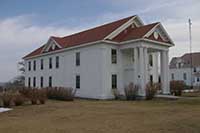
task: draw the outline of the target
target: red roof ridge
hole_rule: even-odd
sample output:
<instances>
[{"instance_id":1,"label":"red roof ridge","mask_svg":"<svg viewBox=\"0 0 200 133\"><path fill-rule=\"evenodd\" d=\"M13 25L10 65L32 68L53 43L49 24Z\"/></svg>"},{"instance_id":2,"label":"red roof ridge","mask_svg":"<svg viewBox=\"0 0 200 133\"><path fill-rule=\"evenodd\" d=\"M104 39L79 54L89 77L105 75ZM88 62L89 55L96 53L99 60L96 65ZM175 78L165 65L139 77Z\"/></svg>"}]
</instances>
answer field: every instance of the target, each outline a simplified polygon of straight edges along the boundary
<instances>
[{"instance_id":1,"label":"red roof ridge","mask_svg":"<svg viewBox=\"0 0 200 133\"><path fill-rule=\"evenodd\" d=\"M60 38L62 37L54 36L50 36L50 38L54 38L52 39L56 38Z\"/></svg>"},{"instance_id":2,"label":"red roof ridge","mask_svg":"<svg viewBox=\"0 0 200 133\"><path fill-rule=\"evenodd\" d=\"M136 16L137 15L133 15L131 16L117 20L111 22L105 23L102 25L95 26L86 30L83 30L79 32L68 35L63 37L59 37L53 36L51 37L58 38L63 38L61 39L66 38L72 36L74 36L78 34L82 34L82 33L86 32L99 28L104 27L108 25L110 25L117 22L124 20L128 20Z\"/></svg>"},{"instance_id":3,"label":"red roof ridge","mask_svg":"<svg viewBox=\"0 0 200 133\"><path fill-rule=\"evenodd\" d=\"M32 52L22 58L24 59L28 57L34 56L40 54L41 54L42 51L45 46L45 44L44 44L38 48L37 49L32 51Z\"/></svg>"},{"instance_id":4,"label":"red roof ridge","mask_svg":"<svg viewBox=\"0 0 200 133\"><path fill-rule=\"evenodd\" d=\"M63 48L79 45L91 42L93 42L97 41L102 40L108 35L122 25L132 18L138 15L133 15L119 20L101 25L98 26L93 28L76 33L67 36L61 37L53 36L49 37L52 38L54 40ZM35 50L29 54L24 57L25 58L26 58L38 55L42 53L43 47L46 45L44 45L39 48Z\"/></svg>"},{"instance_id":5,"label":"red roof ridge","mask_svg":"<svg viewBox=\"0 0 200 133\"><path fill-rule=\"evenodd\" d=\"M108 23L91 28L87 30L85 30L69 35L62 37L54 36L50 36L50 39L52 39L57 43L60 45L61 49L76 46L93 42L102 41L109 35L114 31L127 22L137 16L138 15L134 15L125 18ZM160 24L160 22L155 22L153 23L133 28L130 26L126 29L120 33L115 37L110 41L121 42L135 39L144 38L145 38L145 35L158 24ZM31 57L42 54L43 48L44 50L45 45L44 45L39 48L35 50L29 54L24 57L25 58Z\"/></svg>"},{"instance_id":6,"label":"red roof ridge","mask_svg":"<svg viewBox=\"0 0 200 133\"><path fill-rule=\"evenodd\" d=\"M183 57L188 55L192 55L191 54L193 55L196 54L200 54L200 52L194 52L190 53L186 53L180 57Z\"/></svg>"},{"instance_id":7,"label":"red roof ridge","mask_svg":"<svg viewBox=\"0 0 200 133\"><path fill-rule=\"evenodd\" d=\"M154 22L149 24L147 24L139 27L137 28L148 26L152 25L156 25L160 23L161 22Z\"/></svg>"},{"instance_id":8,"label":"red roof ridge","mask_svg":"<svg viewBox=\"0 0 200 133\"><path fill-rule=\"evenodd\" d=\"M125 34L124 31L119 34L114 38L111 40L118 42L129 41L127 40L135 39L144 38L145 34L146 34L154 27L161 22L157 22L153 23L145 25L138 27L132 28L128 27L130 28L127 28L127 32Z\"/></svg>"}]
</instances>

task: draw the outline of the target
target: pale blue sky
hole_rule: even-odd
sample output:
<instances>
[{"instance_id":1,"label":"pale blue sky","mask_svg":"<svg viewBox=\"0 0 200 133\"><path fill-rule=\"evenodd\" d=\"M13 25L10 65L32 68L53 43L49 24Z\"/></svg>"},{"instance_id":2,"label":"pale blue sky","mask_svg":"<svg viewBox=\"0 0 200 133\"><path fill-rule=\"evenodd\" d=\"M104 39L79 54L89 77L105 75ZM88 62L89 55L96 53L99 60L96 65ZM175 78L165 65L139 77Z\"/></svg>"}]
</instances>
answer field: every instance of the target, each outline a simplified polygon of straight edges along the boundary
<instances>
[{"instance_id":1,"label":"pale blue sky","mask_svg":"<svg viewBox=\"0 0 200 133\"><path fill-rule=\"evenodd\" d=\"M188 18L191 18L193 22L193 51L200 51L199 43L200 39L198 35L200 31L200 18L199 14L200 10L200 1L198 0L147 0L0 0L0 76L0 82L8 81L18 74L17 69L17 63L23 56L47 41L48 37L52 35L63 36L76 32L105 23L136 14L140 16L144 23L150 23L160 21L164 26L175 43L175 47L170 49L170 58L174 56L179 56L189 51L188 40L188 23L187 25Z\"/></svg>"}]
</instances>

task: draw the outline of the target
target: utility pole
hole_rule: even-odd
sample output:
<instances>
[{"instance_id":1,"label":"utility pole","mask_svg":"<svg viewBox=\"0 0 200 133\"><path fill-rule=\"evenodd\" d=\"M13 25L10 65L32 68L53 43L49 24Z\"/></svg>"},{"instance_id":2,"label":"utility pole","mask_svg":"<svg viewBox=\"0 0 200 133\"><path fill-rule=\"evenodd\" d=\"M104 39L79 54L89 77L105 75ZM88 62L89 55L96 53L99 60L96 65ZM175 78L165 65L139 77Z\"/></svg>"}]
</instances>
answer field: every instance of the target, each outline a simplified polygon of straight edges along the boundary
<instances>
[{"instance_id":1,"label":"utility pole","mask_svg":"<svg viewBox=\"0 0 200 133\"><path fill-rule=\"evenodd\" d=\"M190 48L190 52L191 66L191 90L193 87L193 66L192 53L192 37L191 30L192 24L191 19L188 20L189 24L189 38Z\"/></svg>"}]
</instances>

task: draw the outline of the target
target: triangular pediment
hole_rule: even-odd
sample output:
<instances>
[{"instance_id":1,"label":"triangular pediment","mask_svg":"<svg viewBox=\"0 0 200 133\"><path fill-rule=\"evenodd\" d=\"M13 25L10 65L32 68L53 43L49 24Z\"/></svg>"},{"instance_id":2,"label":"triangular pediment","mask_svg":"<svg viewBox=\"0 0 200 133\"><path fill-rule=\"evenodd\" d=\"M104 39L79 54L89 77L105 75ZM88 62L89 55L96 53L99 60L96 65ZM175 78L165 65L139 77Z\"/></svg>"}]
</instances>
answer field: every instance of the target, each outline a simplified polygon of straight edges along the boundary
<instances>
[{"instance_id":1,"label":"triangular pediment","mask_svg":"<svg viewBox=\"0 0 200 133\"><path fill-rule=\"evenodd\" d=\"M173 42L164 28L161 24L162 23L159 23L153 27L150 31L145 34L144 38L145 38L156 41L162 42L169 43L173 45L175 44Z\"/></svg>"},{"instance_id":2,"label":"triangular pediment","mask_svg":"<svg viewBox=\"0 0 200 133\"><path fill-rule=\"evenodd\" d=\"M111 40L117 36L122 32L128 28L129 27L134 28L139 27L144 25L144 24L140 18L136 15L137 16L134 16L128 21L121 26L119 27L103 39L106 40Z\"/></svg>"},{"instance_id":3,"label":"triangular pediment","mask_svg":"<svg viewBox=\"0 0 200 133\"><path fill-rule=\"evenodd\" d=\"M61 48L62 48L54 39L50 37L50 38L46 44L45 45L42 51L42 53L48 52L60 49Z\"/></svg>"}]
</instances>

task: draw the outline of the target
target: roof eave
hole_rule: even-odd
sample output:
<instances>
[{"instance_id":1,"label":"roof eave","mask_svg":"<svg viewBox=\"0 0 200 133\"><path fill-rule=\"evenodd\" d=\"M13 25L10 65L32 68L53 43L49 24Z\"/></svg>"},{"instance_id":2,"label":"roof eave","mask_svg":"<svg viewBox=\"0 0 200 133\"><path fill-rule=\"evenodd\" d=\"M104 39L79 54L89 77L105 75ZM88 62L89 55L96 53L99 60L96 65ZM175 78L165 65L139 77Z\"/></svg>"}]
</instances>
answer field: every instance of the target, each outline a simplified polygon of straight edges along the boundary
<instances>
[{"instance_id":1,"label":"roof eave","mask_svg":"<svg viewBox=\"0 0 200 133\"><path fill-rule=\"evenodd\" d=\"M140 41L152 42L153 43L162 44L169 47L172 47L173 45L169 43L159 42L161 41L156 41L144 38L138 38L140 39L135 39L126 41L120 42L120 44L124 44L129 43Z\"/></svg>"},{"instance_id":2,"label":"roof eave","mask_svg":"<svg viewBox=\"0 0 200 133\"><path fill-rule=\"evenodd\" d=\"M21 58L25 60L26 60L35 58L47 55L52 54L58 53L69 50L73 49L87 46L100 43L101 42L106 42L102 40L98 40L100 41L91 42L79 45L66 48L63 48L59 50L49 52L45 53L41 53L41 54L29 57L24 56L26 57L25 58Z\"/></svg>"}]
</instances>

